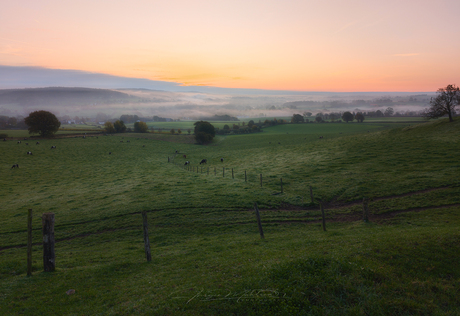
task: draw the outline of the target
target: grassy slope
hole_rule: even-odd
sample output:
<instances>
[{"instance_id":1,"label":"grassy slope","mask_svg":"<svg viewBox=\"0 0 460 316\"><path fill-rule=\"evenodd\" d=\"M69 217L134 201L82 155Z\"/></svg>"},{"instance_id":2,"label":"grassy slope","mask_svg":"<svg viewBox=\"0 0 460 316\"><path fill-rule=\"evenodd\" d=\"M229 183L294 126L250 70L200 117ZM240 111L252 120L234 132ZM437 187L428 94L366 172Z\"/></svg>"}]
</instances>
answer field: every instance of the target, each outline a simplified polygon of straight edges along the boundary
<instances>
[{"instance_id":1,"label":"grassy slope","mask_svg":"<svg viewBox=\"0 0 460 316\"><path fill-rule=\"evenodd\" d=\"M11 142L1 142L0 167L3 175L0 181L3 220L0 229L1 247L24 245L26 209L34 208L34 242L40 243L40 214L49 210L56 213L57 273L41 273L40 246L34 246L34 277L25 277L25 247L10 248L0 251L0 312L15 314L136 314L267 314L269 310L285 315L306 312L314 314L459 314L458 290L460 286L459 251L459 186L460 120L451 123L441 121L389 130L378 124L316 124L276 126L258 134L216 138L214 145L203 147L186 143L172 143L143 137L138 139L126 136L42 140L40 145L21 145ZM140 211L148 209L154 258L150 265L144 262ZM371 223L332 221L338 216L359 216L360 205L349 202L371 197ZM166 161L176 150L187 155L194 168L202 158L207 158L211 174L189 172L181 168L184 159L178 155L174 159L178 166ZM321 232L316 203L310 203L308 185L313 186L316 197L328 202L328 232ZM260 241L251 208L255 200L261 205L266 240ZM300 207L283 211L284 202ZM282 176L285 194L279 194L279 182ZM67 297L65 290L76 288L76 294ZM20 170L8 170L14 162L20 165ZM264 178L264 188L258 184L260 172ZM441 189L409 194L432 187ZM390 216L392 211L411 211L418 210ZM244 183L244 169L248 174L248 183ZM33 156L24 155L27 150L33 151ZM231 167L235 173L235 179L231 179ZM220 172L214 177L214 166ZM392 200L383 197L399 195Z\"/></svg>"}]
</instances>

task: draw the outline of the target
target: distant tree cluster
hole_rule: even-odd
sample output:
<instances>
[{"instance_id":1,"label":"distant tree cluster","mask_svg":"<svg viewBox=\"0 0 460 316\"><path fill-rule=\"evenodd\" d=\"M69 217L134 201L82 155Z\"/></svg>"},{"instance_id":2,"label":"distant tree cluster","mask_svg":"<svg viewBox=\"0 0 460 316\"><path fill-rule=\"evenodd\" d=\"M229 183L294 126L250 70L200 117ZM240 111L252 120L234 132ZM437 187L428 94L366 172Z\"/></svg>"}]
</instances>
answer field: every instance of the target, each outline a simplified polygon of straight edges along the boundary
<instances>
[{"instance_id":1,"label":"distant tree cluster","mask_svg":"<svg viewBox=\"0 0 460 316\"><path fill-rule=\"evenodd\" d=\"M26 129L27 125L25 124L24 119L23 117L12 117L1 115L0 116L0 129Z\"/></svg>"}]
</instances>

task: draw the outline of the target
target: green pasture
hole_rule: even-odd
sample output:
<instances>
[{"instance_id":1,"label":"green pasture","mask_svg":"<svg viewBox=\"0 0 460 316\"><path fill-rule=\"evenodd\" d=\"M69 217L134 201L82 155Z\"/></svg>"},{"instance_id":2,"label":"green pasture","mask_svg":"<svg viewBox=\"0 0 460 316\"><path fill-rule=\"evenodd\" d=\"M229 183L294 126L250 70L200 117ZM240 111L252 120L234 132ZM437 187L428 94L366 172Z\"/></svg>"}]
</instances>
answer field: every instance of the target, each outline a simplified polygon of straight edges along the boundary
<instances>
[{"instance_id":1,"label":"green pasture","mask_svg":"<svg viewBox=\"0 0 460 316\"><path fill-rule=\"evenodd\" d=\"M0 229L0 312L4 315L132 315L456 315L460 313L460 229L460 119L452 123L442 120L420 124L398 123L287 124L267 128L261 133L216 137L212 145L194 145L193 136L133 133L39 140L39 146L34 142L0 141L0 195L2 219ZM42 259L41 213L55 213L56 272L44 273ZM33 276L26 277L27 209L33 209ZM141 211L148 213L152 262L145 261ZM254 202L260 207L265 239L260 238L254 213ZM369 199L370 223L362 222L362 198ZM326 231L322 231L319 201L326 209ZM75 289L75 294L66 295L68 289ZM313 190L313 202L310 196L310 185ZM198 163L207 158L207 165Z\"/></svg>"}]
</instances>

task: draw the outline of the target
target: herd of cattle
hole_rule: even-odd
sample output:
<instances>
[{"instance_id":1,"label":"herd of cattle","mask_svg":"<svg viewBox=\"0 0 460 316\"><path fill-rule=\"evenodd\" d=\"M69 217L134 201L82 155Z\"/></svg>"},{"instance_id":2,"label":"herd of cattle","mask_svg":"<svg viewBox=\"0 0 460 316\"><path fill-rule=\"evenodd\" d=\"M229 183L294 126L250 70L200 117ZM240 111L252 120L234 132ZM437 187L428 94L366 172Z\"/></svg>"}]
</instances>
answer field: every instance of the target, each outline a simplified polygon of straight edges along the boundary
<instances>
[{"instance_id":1,"label":"herd of cattle","mask_svg":"<svg viewBox=\"0 0 460 316\"><path fill-rule=\"evenodd\" d=\"M205 164L207 163L207 159L202 159L199 164L202 165L200 164ZM184 164L184 166L190 165L190 161L186 161ZM186 160L187 157L184 153L183 158L185 158ZM220 160L223 164L224 159L222 158Z\"/></svg>"}]
</instances>

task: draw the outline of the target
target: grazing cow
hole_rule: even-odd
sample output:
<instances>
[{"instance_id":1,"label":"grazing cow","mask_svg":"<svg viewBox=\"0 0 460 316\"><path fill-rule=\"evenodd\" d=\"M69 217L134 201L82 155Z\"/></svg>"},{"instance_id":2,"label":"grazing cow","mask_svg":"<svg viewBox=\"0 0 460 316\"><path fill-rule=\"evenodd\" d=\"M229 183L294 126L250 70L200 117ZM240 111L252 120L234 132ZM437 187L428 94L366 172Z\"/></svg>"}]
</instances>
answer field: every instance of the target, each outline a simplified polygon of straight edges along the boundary
<instances>
[{"instance_id":1,"label":"grazing cow","mask_svg":"<svg viewBox=\"0 0 460 316\"><path fill-rule=\"evenodd\" d=\"M278 144L281 144L279 141Z\"/></svg>"},{"instance_id":2,"label":"grazing cow","mask_svg":"<svg viewBox=\"0 0 460 316\"><path fill-rule=\"evenodd\" d=\"M24 144L28 145L30 144L26 143Z\"/></svg>"},{"instance_id":3,"label":"grazing cow","mask_svg":"<svg viewBox=\"0 0 460 316\"><path fill-rule=\"evenodd\" d=\"M141 146L144 147L145 147L145 145Z\"/></svg>"},{"instance_id":4,"label":"grazing cow","mask_svg":"<svg viewBox=\"0 0 460 316\"><path fill-rule=\"evenodd\" d=\"M184 153L183 157L185 160L187 158L185 154Z\"/></svg>"},{"instance_id":5,"label":"grazing cow","mask_svg":"<svg viewBox=\"0 0 460 316\"><path fill-rule=\"evenodd\" d=\"M51 149L56 149L56 146L51 146Z\"/></svg>"},{"instance_id":6,"label":"grazing cow","mask_svg":"<svg viewBox=\"0 0 460 316\"><path fill-rule=\"evenodd\" d=\"M113 153L109 152L109 156L110 155Z\"/></svg>"},{"instance_id":7,"label":"grazing cow","mask_svg":"<svg viewBox=\"0 0 460 316\"><path fill-rule=\"evenodd\" d=\"M123 141L119 141L122 143L123 143Z\"/></svg>"},{"instance_id":8,"label":"grazing cow","mask_svg":"<svg viewBox=\"0 0 460 316\"><path fill-rule=\"evenodd\" d=\"M271 142L268 143L271 144Z\"/></svg>"},{"instance_id":9,"label":"grazing cow","mask_svg":"<svg viewBox=\"0 0 460 316\"><path fill-rule=\"evenodd\" d=\"M189 165L191 163L188 161L186 161L184 165Z\"/></svg>"},{"instance_id":10,"label":"grazing cow","mask_svg":"<svg viewBox=\"0 0 460 316\"><path fill-rule=\"evenodd\" d=\"M323 136L320 136L319 139L323 139Z\"/></svg>"},{"instance_id":11,"label":"grazing cow","mask_svg":"<svg viewBox=\"0 0 460 316\"><path fill-rule=\"evenodd\" d=\"M18 168L19 168L19 165L18 164L14 164L11 169Z\"/></svg>"},{"instance_id":12,"label":"grazing cow","mask_svg":"<svg viewBox=\"0 0 460 316\"><path fill-rule=\"evenodd\" d=\"M199 162L200 166L202 164L206 164L207 163L207 159L202 159L200 163Z\"/></svg>"},{"instance_id":13,"label":"grazing cow","mask_svg":"<svg viewBox=\"0 0 460 316\"><path fill-rule=\"evenodd\" d=\"M222 158L220 159L223 164L224 159Z\"/></svg>"},{"instance_id":14,"label":"grazing cow","mask_svg":"<svg viewBox=\"0 0 460 316\"><path fill-rule=\"evenodd\" d=\"M28 155L32 155L32 152L28 151L27 154Z\"/></svg>"},{"instance_id":15,"label":"grazing cow","mask_svg":"<svg viewBox=\"0 0 460 316\"><path fill-rule=\"evenodd\" d=\"M36 144L37 145L41 144L37 141Z\"/></svg>"},{"instance_id":16,"label":"grazing cow","mask_svg":"<svg viewBox=\"0 0 460 316\"><path fill-rule=\"evenodd\" d=\"M19 144L22 142L20 141L16 142Z\"/></svg>"},{"instance_id":17,"label":"grazing cow","mask_svg":"<svg viewBox=\"0 0 460 316\"><path fill-rule=\"evenodd\" d=\"M6 141L6 138L4 138L3 141Z\"/></svg>"},{"instance_id":18,"label":"grazing cow","mask_svg":"<svg viewBox=\"0 0 460 316\"><path fill-rule=\"evenodd\" d=\"M127 142L129 143L131 141L128 140Z\"/></svg>"}]
</instances>

